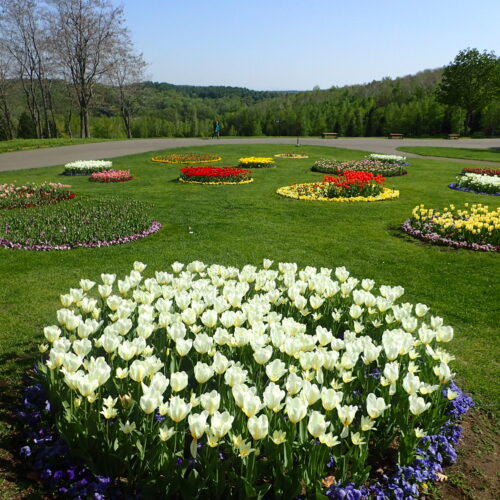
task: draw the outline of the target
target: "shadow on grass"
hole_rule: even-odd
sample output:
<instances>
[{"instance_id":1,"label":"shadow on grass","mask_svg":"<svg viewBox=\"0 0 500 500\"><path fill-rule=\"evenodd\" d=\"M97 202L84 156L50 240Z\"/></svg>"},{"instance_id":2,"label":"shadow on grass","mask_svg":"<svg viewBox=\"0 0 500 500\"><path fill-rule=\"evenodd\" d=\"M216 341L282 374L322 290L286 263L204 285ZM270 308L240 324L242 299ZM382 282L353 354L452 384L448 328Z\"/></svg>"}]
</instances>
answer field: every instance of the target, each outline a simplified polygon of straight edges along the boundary
<instances>
[{"instance_id":1,"label":"shadow on grass","mask_svg":"<svg viewBox=\"0 0 500 500\"><path fill-rule=\"evenodd\" d=\"M35 481L36 475L20 456L19 451L24 444L22 426L16 415L17 410L22 406L22 392L25 386L25 379L17 374L28 374L33 367L33 355L29 353L16 353L8 352L0 355L0 366L5 367L16 365L13 369L9 370L11 376L3 377L0 381L0 391L2 395L0 402L0 499L32 500L48 498L34 490L38 489Z\"/></svg>"}]
</instances>

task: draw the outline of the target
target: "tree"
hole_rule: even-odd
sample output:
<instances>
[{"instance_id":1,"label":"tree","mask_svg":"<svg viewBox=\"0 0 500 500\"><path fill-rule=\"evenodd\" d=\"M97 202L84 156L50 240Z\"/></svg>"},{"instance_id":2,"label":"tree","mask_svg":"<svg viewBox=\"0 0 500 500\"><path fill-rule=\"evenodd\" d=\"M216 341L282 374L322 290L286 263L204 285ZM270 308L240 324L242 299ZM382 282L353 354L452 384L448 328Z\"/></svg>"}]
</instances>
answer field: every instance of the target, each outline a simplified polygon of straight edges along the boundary
<instances>
[{"instance_id":1,"label":"tree","mask_svg":"<svg viewBox=\"0 0 500 500\"><path fill-rule=\"evenodd\" d=\"M464 127L466 133L473 132L473 126L478 121L476 117L488 104L500 100L500 59L493 52L489 53L485 51L481 53L476 49L469 48L459 52L452 63L445 67L442 80L437 89L437 99L444 104L459 106L466 111L465 123Z\"/></svg>"},{"instance_id":2,"label":"tree","mask_svg":"<svg viewBox=\"0 0 500 500\"><path fill-rule=\"evenodd\" d=\"M1 12L1 34L0 43L3 49L9 52L16 64L18 76L22 84L31 118L35 128L37 137L52 137L57 134L55 127L55 121L48 75L50 69L50 51L47 27L44 16L44 11L37 0L0 0Z\"/></svg>"},{"instance_id":3,"label":"tree","mask_svg":"<svg viewBox=\"0 0 500 500\"><path fill-rule=\"evenodd\" d=\"M89 116L89 109L95 89L96 83L109 73L114 63L114 55L130 43L127 29L124 24L123 8L113 7L109 0L47 0L51 7L50 15L52 23L54 47L65 75L71 80L77 98L80 114L80 134L82 138L90 137Z\"/></svg>"},{"instance_id":4,"label":"tree","mask_svg":"<svg viewBox=\"0 0 500 500\"><path fill-rule=\"evenodd\" d=\"M115 54L114 60L110 68L108 77L111 84L117 89L120 113L125 129L128 138L132 138L132 132L131 119L138 109L140 96L143 94L143 88L140 84L144 76L145 63L142 54L137 54L130 51L131 44L129 40L128 43L118 49ZM198 135L197 126L196 107L193 112L193 118L194 122L193 135Z\"/></svg>"}]
</instances>

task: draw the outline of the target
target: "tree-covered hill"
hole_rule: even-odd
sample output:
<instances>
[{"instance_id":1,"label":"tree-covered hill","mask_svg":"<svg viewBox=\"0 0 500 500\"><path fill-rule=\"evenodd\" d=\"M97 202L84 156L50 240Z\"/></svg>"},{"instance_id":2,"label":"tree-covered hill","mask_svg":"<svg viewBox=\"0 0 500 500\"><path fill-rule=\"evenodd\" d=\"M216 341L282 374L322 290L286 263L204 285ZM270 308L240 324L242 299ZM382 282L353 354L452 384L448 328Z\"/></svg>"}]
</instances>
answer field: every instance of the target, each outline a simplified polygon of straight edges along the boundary
<instances>
[{"instance_id":1,"label":"tree-covered hill","mask_svg":"<svg viewBox=\"0 0 500 500\"><path fill-rule=\"evenodd\" d=\"M343 136L385 136L392 132L398 132L410 137L427 136L440 136L450 133L463 133L464 109L440 103L436 92L444 71L440 68L394 79L388 78L364 84L307 91L256 91L245 88L222 86L192 86L153 82L145 82L128 85L125 89L133 137L194 136L210 136L216 118L222 125L221 134L229 136L276 135L318 135L327 131L336 132ZM99 84L96 88L90 123L92 135L98 137L126 137L119 92L115 86ZM78 112L69 87L64 81L55 80L50 83L54 97L54 117L58 134L66 137L79 135ZM15 136L27 138L36 136L28 115L20 82L11 80L2 84L7 88L2 106L9 109ZM500 102L493 102L476 116L471 128L476 135L500 135ZM5 119L0 122L0 134L7 139L3 126Z\"/></svg>"}]
</instances>

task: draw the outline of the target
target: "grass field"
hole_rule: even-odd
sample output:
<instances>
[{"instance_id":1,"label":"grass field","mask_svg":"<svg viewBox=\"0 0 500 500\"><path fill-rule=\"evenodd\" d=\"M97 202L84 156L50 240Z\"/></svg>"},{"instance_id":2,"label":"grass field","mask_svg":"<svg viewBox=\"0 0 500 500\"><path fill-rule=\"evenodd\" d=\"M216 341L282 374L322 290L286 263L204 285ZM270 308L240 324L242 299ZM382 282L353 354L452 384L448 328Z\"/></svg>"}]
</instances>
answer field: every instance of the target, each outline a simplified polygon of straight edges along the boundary
<instances>
[{"instance_id":1,"label":"grass field","mask_svg":"<svg viewBox=\"0 0 500 500\"><path fill-rule=\"evenodd\" d=\"M80 139L76 138L72 139L56 138L58 139L18 139L6 141L0 141L0 154L4 153L27 150L43 148L66 146L81 144L109 141L113 139L102 139L96 138Z\"/></svg>"},{"instance_id":2,"label":"grass field","mask_svg":"<svg viewBox=\"0 0 500 500\"><path fill-rule=\"evenodd\" d=\"M500 149L477 149L471 148L425 147L416 146L414 147L402 147L396 148L400 151L412 153L424 156L430 156L452 158L475 160L483 161L500 162Z\"/></svg>"},{"instance_id":3,"label":"grass field","mask_svg":"<svg viewBox=\"0 0 500 500\"><path fill-rule=\"evenodd\" d=\"M120 197L153 203L152 217L165 225L159 233L131 244L98 249L83 249L45 253L0 249L0 325L0 384L3 391L16 386L26 370L32 367L37 357L37 344L42 341L42 326L54 323L60 295L77 286L80 278L98 279L101 273L115 273L120 277L129 271L136 260L149 264L145 274L167 269L173 261L199 261L241 266L247 263L259 265L263 258L306 265L332 267L345 265L354 277L374 279L378 284L402 285L405 289L404 301L425 303L455 329L455 339L446 348L458 358L452 365L458 375L458 381L473 396L480 408L489 414L497 414L499 407L499 384L493 383L498 373L498 338L499 255L431 246L402 235L398 228L417 203L440 209L451 203L479 202L497 206L499 199L455 191L446 188L465 165L447 161L439 162L412 158L408 175L387 180L387 186L401 190L400 199L385 202L344 204L300 201L278 197L276 188L296 182L310 182L322 179L322 174L309 171L312 164L318 158L362 159L367 153L327 147L292 148L274 145L230 146L185 149L190 152L208 152L220 154L224 159L216 165L234 166L241 156L264 156L291 151L309 154L306 160L276 159L278 168L254 170L255 182L247 185L213 186L179 184L176 180L180 166L150 162L151 153L114 159L116 169L130 169L137 180L128 183L108 184L90 183L86 177L61 177L62 166L0 173L0 182L68 182L80 198ZM0 436L9 436L9 424L0 421ZM8 409L4 405L2 420Z\"/></svg>"}]
</instances>

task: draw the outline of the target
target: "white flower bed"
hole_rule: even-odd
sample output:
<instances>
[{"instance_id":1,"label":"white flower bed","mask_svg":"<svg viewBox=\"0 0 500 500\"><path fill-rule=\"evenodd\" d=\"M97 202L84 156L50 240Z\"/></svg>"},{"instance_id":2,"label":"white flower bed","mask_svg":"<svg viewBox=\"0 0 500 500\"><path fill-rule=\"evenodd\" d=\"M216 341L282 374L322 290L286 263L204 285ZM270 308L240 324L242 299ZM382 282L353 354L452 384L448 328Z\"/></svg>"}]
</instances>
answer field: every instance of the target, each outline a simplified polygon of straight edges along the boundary
<instances>
[{"instance_id":1,"label":"white flower bed","mask_svg":"<svg viewBox=\"0 0 500 500\"><path fill-rule=\"evenodd\" d=\"M88 160L84 161L76 161L65 164L65 173L70 174L84 174L104 171L112 169L112 161L100 160Z\"/></svg>"},{"instance_id":2,"label":"white flower bed","mask_svg":"<svg viewBox=\"0 0 500 500\"><path fill-rule=\"evenodd\" d=\"M395 155L373 154L371 154L367 157L372 160L377 160L385 162L394 163L404 162L406 161L406 157Z\"/></svg>"},{"instance_id":3,"label":"white flower bed","mask_svg":"<svg viewBox=\"0 0 500 500\"><path fill-rule=\"evenodd\" d=\"M488 193L500 192L500 176L485 175L473 173L465 173L457 178L458 186L468 188L479 192L481 191L490 192Z\"/></svg>"},{"instance_id":4,"label":"white flower bed","mask_svg":"<svg viewBox=\"0 0 500 500\"><path fill-rule=\"evenodd\" d=\"M126 476L131 483L148 475L162 474L172 484L183 479L189 459L196 459L200 477L217 484L218 453L224 453L226 465L239 473L243 460L246 484L261 484L262 478L273 478L273 491L292 499L277 486L294 477L293 486L313 491L327 474L325 465L331 455L335 457L334 477L340 482L354 481L361 485L369 475L368 456L387 457L396 442L399 464L411 463L419 438L437 431L446 420L447 399L441 395L454 375L448 365L453 358L440 346L453 338L453 329L431 314L427 305L399 302L405 290L399 286L376 286L371 279L354 279L344 267L299 270L296 264L280 263L275 271L267 259L262 270L248 264L241 269L193 262L187 265L174 263L171 270L143 279L144 264L137 262L129 275L117 280L115 275L103 273L101 284L81 279L80 286L61 296L63 308L57 311L57 324L43 329L48 344L39 348L49 356L43 368L47 373L47 389L54 407L59 411L59 428L72 449L84 453L91 449L96 470L115 477ZM449 400L457 395L448 389Z\"/></svg>"}]
</instances>

